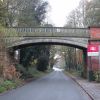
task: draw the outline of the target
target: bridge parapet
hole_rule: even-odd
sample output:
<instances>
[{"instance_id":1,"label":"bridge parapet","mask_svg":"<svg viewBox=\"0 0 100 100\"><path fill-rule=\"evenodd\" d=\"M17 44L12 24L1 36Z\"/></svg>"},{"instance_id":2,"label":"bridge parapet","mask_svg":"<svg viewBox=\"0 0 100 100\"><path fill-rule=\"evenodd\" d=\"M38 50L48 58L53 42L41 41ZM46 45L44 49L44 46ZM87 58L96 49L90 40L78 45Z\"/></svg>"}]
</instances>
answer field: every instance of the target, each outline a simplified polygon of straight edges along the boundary
<instances>
[{"instance_id":1,"label":"bridge parapet","mask_svg":"<svg viewBox=\"0 0 100 100\"><path fill-rule=\"evenodd\" d=\"M8 28L8 31L11 31L12 29L15 30L16 34L17 32L17 36L27 36L25 37L29 36L32 37L32 36L36 37L34 36L45 36L43 37L47 36L48 37L50 36L53 37L51 36L55 37L59 37L57 36L61 37L65 37L63 36L70 37L74 37L78 38L76 37L81 38L89 38L89 30L86 28L71 28L57 27L36 27L30 28L26 27L28 28L19 27L16 27L12 28ZM13 37L13 34L12 35Z\"/></svg>"},{"instance_id":2,"label":"bridge parapet","mask_svg":"<svg viewBox=\"0 0 100 100\"><path fill-rule=\"evenodd\" d=\"M26 41L34 39L38 39L36 40L44 38L45 39L49 39L50 41L54 39L57 39L57 41L60 40L66 40L66 41L70 39L70 41L84 42L83 43L83 44L87 44L88 38L90 37L89 34L89 30L86 28L73 28L57 27L35 27L31 28L27 27L28 28L20 27L12 27L14 28L9 28L4 30L6 34L4 36L6 42L9 48L10 46L10 45L14 44L15 42L15 44L20 42L20 45L22 41L23 42L23 40ZM25 43L27 42L24 42Z\"/></svg>"}]
</instances>

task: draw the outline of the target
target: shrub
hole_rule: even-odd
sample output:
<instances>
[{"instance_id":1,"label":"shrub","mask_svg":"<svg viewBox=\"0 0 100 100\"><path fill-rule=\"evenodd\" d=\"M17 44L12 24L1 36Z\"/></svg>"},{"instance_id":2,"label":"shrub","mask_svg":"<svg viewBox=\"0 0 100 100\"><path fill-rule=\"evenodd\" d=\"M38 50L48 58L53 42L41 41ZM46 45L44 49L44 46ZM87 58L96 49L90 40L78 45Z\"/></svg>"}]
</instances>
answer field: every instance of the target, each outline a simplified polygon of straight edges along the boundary
<instances>
[{"instance_id":1,"label":"shrub","mask_svg":"<svg viewBox=\"0 0 100 100\"><path fill-rule=\"evenodd\" d=\"M5 90L6 92L6 88L1 86L0 87L0 93L4 92Z\"/></svg>"},{"instance_id":2,"label":"shrub","mask_svg":"<svg viewBox=\"0 0 100 100\"><path fill-rule=\"evenodd\" d=\"M95 80L96 82L100 82L100 71L96 71L95 73L94 71Z\"/></svg>"},{"instance_id":3,"label":"shrub","mask_svg":"<svg viewBox=\"0 0 100 100\"><path fill-rule=\"evenodd\" d=\"M46 71L47 69L49 60L47 56L42 56L40 57L39 58L37 64L37 70L42 71Z\"/></svg>"},{"instance_id":4,"label":"shrub","mask_svg":"<svg viewBox=\"0 0 100 100\"><path fill-rule=\"evenodd\" d=\"M1 86L6 88L6 90L12 89L16 87L16 85L13 81L7 80L5 81L4 82Z\"/></svg>"},{"instance_id":5,"label":"shrub","mask_svg":"<svg viewBox=\"0 0 100 100\"><path fill-rule=\"evenodd\" d=\"M21 65L20 64L16 65L17 72L18 71L22 74L21 77L21 78L26 79L32 77L31 73L27 70L29 69L27 69Z\"/></svg>"},{"instance_id":6,"label":"shrub","mask_svg":"<svg viewBox=\"0 0 100 100\"><path fill-rule=\"evenodd\" d=\"M5 92L6 91L17 87L17 85L14 81L7 80L3 81L0 85L0 93Z\"/></svg>"}]
</instances>

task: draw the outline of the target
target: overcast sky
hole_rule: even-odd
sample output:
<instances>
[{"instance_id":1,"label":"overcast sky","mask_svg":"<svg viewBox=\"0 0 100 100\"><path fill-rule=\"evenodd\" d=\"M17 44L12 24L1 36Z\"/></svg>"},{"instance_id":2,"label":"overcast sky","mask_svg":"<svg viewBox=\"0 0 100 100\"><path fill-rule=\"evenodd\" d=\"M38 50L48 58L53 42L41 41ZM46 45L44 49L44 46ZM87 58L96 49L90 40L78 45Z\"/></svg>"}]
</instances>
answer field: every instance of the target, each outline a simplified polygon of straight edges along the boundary
<instances>
[{"instance_id":1,"label":"overcast sky","mask_svg":"<svg viewBox=\"0 0 100 100\"><path fill-rule=\"evenodd\" d=\"M50 7L47 17L46 21L47 19L49 23L52 23L56 26L63 26L65 24L66 20L66 15L67 17L69 13L78 6L80 0L47 0L49 3Z\"/></svg>"}]
</instances>

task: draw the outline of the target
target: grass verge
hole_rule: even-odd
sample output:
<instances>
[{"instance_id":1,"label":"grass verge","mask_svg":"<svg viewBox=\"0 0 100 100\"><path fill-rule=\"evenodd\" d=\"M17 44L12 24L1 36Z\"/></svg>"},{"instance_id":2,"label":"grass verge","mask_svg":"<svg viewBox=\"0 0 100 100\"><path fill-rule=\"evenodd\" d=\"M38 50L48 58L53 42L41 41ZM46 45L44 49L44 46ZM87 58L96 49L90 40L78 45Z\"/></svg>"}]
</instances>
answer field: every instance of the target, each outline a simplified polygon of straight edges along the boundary
<instances>
[{"instance_id":1,"label":"grass verge","mask_svg":"<svg viewBox=\"0 0 100 100\"><path fill-rule=\"evenodd\" d=\"M6 80L0 79L0 93L2 93L9 90L14 89L23 84L22 80L18 79L14 80L15 81L11 80Z\"/></svg>"}]
</instances>

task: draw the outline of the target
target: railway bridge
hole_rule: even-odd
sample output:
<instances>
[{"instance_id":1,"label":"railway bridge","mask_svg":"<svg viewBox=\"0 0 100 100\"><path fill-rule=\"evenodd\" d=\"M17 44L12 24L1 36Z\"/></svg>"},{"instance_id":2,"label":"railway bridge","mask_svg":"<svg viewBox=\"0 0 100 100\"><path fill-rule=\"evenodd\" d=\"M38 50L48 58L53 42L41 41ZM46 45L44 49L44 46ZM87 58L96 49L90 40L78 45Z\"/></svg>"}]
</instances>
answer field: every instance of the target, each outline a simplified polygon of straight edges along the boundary
<instances>
[{"instance_id":1,"label":"railway bridge","mask_svg":"<svg viewBox=\"0 0 100 100\"><path fill-rule=\"evenodd\" d=\"M55 44L71 46L77 48L81 49L83 50L84 62L84 67L87 67L89 73L91 74L92 68L91 70L90 62L89 64L90 59L91 58L87 57L87 51L88 45L90 45L92 43L97 44L98 42L96 41L99 41L98 36L95 38L95 35L91 34L94 32L94 33L97 32L97 35L100 34L99 31L100 33L100 28L96 27L86 28L73 28L57 27L14 27L12 28L8 28L4 30L4 34L5 33L3 37L4 37L7 45L7 48L10 49L16 50L21 48L24 47L37 44ZM89 58L88 60L86 59Z\"/></svg>"}]
</instances>

